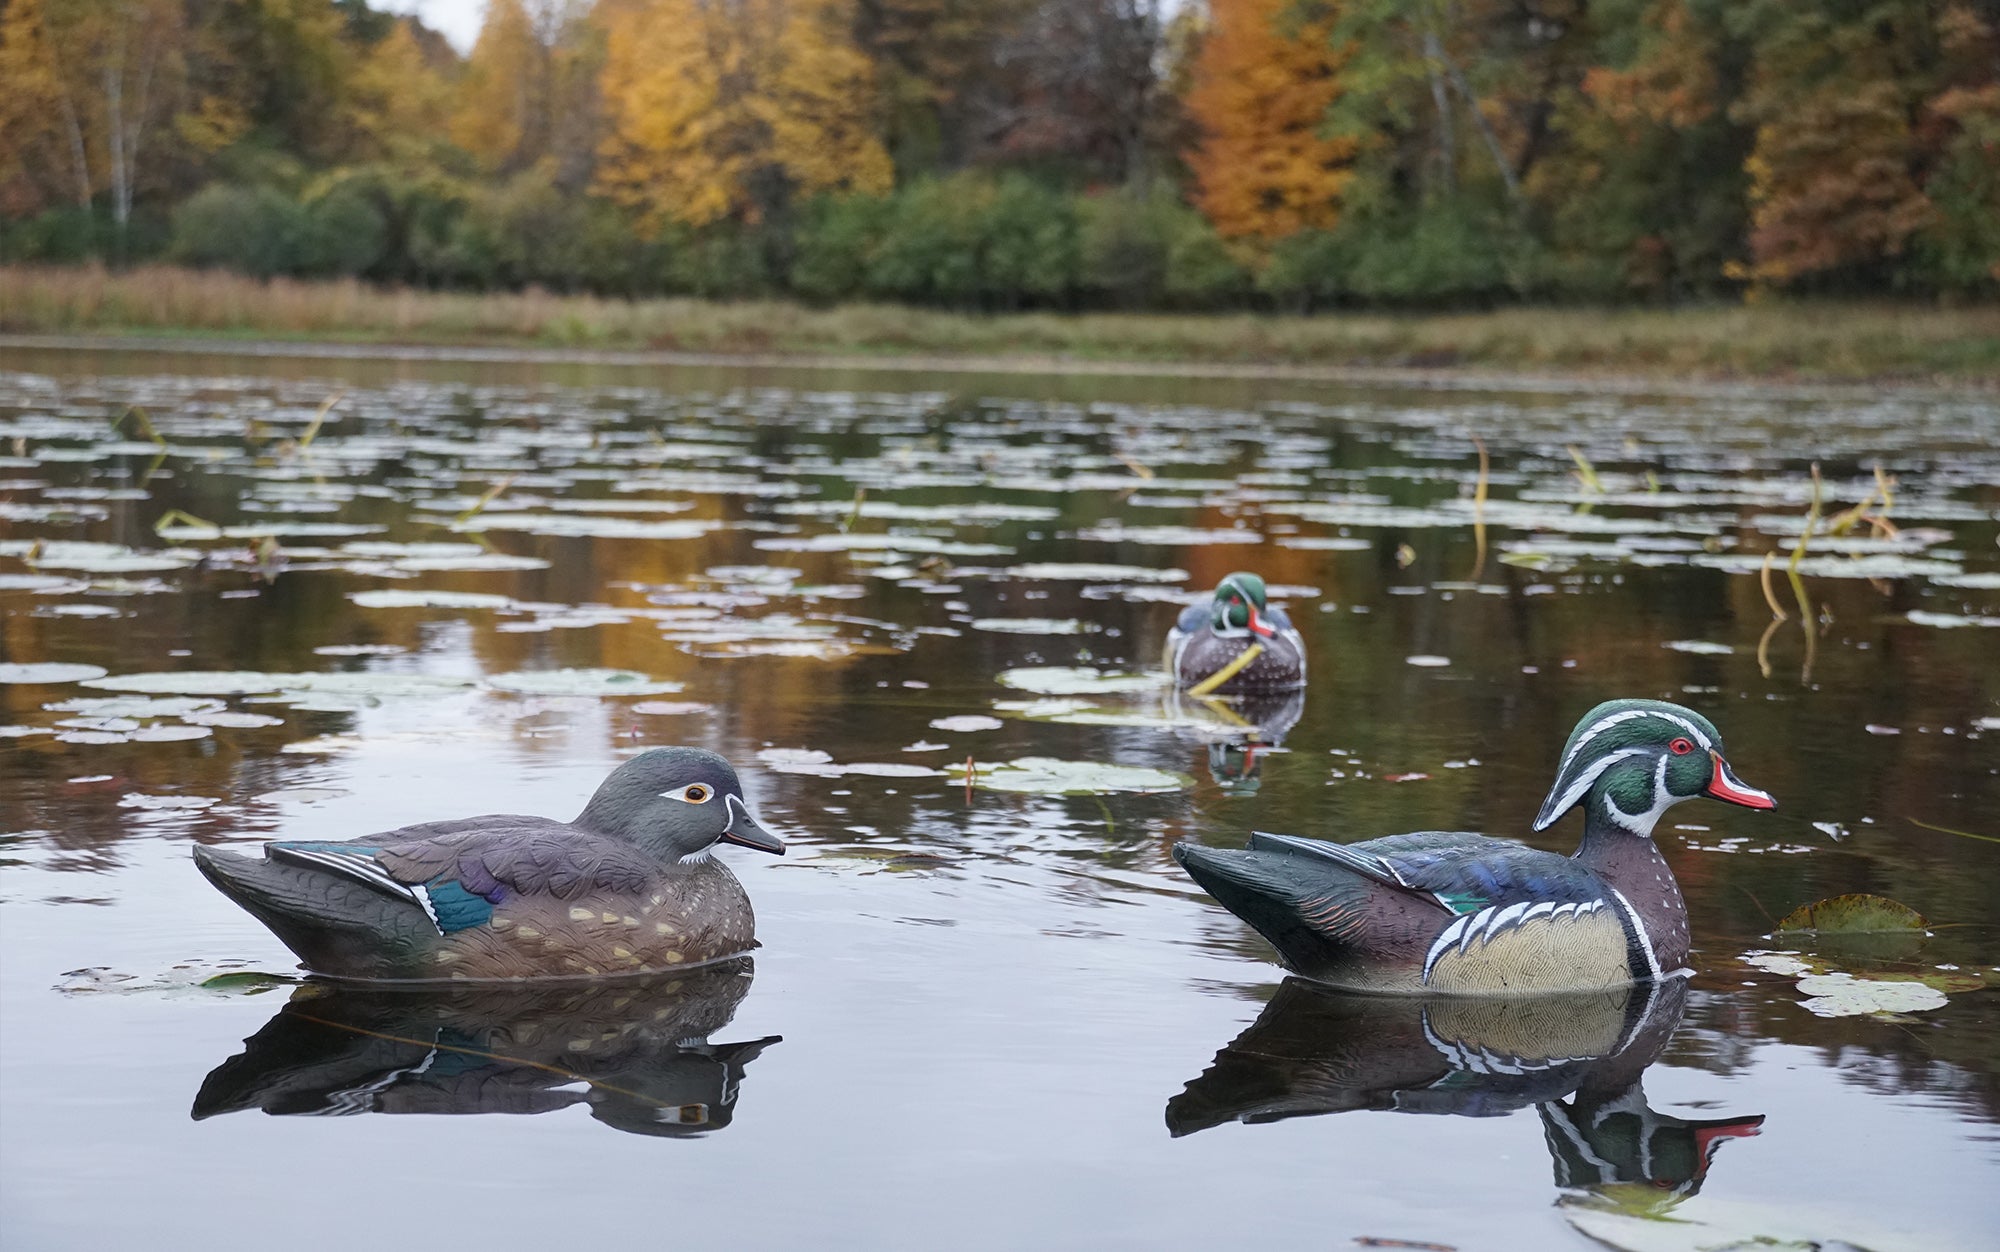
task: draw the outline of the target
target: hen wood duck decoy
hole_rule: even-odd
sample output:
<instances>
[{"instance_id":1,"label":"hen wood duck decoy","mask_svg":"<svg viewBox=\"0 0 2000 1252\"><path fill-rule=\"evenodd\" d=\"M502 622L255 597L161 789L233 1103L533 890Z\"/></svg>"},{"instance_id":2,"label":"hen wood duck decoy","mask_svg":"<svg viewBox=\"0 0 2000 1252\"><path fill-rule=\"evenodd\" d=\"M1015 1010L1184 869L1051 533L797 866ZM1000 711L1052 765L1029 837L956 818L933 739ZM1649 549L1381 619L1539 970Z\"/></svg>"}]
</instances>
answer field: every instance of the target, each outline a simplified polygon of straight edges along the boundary
<instances>
[{"instance_id":1,"label":"hen wood duck decoy","mask_svg":"<svg viewBox=\"0 0 2000 1252\"><path fill-rule=\"evenodd\" d=\"M742 885L710 852L719 840L782 855L785 846L752 818L730 763L711 751L679 747L646 750L606 778L574 823L533 816L493 815L413 825L348 842L268 842L260 859L197 846L196 864L215 886L272 930L314 972L341 978L373 980L528 980L666 971L745 952L754 946L754 915Z\"/></svg>"},{"instance_id":2,"label":"hen wood duck decoy","mask_svg":"<svg viewBox=\"0 0 2000 1252\"><path fill-rule=\"evenodd\" d=\"M1338 986L1389 993L1493 994L1586 990L1666 977L1682 970L1690 948L1685 905L1668 864L1650 838L1656 822L1670 806L1702 794L1754 809L1775 808L1774 798L1739 781L1724 758L1720 734L1708 720L1688 708L1659 701L1619 700L1601 704L1582 719L1565 746L1556 781L1532 826L1540 832L1580 805L1586 818L1583 841L1569 858L1506 840L1461 832L1418 832L1345 845L1283 835L1253 833L1248 850L1220 850L1183 842L1173 855L1202 887L1267 938L1293 970Z\"/></svg>"},{"instance_id":3,"label":"hen wood duck decoy","mask_svg":"<svg viewBox=\"0 0 2000 1252\"><path fill-rule=\"evenodd\" d=\"M1188 606L1170 631L1165 642L1163 660L1178 685L1199 694L1236 695L1292 691L1306 685L1306 667L1303 640L1283 609L1268 604L1265 582L1255 574L1237 571L1221 580L1208 603Z\"/></svg>"}]
</instances>

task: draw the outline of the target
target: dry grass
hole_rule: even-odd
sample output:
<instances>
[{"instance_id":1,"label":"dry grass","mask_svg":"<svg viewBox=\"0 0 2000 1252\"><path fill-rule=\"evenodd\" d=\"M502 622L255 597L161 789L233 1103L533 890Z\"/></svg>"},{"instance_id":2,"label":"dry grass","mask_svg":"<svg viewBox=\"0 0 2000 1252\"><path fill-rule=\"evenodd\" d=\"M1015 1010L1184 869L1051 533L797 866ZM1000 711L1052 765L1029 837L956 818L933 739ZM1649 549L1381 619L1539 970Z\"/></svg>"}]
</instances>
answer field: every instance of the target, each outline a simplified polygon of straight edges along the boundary
<instances>
[{"instance_id":1,"label":"dry grass","mask_svg":"<svg viewBox=\"0 0 2000 1252\"><path fill-rule=\"evenodd\" d=\"M821 310L789 301L615 300L541 292L462 294L376 288L355 281L262 281L222 272L153 267L115 273L96 268L0 267L0 332L211 335L433 345L491 344L730 353L925 354L1340 366L1476 366L1488 369L1608 371L1627 374L1833 378L2000 378L2000 309L1852 303L1781 303L1674 310L1511 309L1485 313L1384 315L962 314L896 306L852 305Z\"/></svg>"}]
</instances>

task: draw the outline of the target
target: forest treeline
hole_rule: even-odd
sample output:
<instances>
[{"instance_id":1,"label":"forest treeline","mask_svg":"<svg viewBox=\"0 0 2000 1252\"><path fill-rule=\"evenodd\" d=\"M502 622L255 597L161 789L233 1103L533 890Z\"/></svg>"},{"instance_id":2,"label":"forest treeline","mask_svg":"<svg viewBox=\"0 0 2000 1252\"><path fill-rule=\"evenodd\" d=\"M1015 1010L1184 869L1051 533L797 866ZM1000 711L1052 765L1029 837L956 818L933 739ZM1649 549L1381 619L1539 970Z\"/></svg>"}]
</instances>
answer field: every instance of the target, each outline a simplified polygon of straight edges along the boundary
<instances>
[{"instance_id":1,"label":"forest treeline","mask_svg":"<svg viewBox=\"0 0 2000 1252\"><path fill-rule=\"evenodd\" d=\"M166 260L262 275L339 276L451 289L896 300L973 309L1432 306L1535 300L1669 302L1756 291L1989 298L2000 290L2000 0L854 0L492 0L469 56L418 23L353 0L0 0L0 261L129 263Z\"/></svg>"}]
</instances>

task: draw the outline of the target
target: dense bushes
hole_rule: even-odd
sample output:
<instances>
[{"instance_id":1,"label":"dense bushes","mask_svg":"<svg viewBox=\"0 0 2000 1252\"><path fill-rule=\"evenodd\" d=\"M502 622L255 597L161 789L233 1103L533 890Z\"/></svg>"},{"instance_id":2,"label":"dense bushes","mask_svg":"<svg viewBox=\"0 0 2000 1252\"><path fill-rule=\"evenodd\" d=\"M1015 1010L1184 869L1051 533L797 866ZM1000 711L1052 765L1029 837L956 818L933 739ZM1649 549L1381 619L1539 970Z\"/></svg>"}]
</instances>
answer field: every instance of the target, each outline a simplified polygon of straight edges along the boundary
<instances>
[{"instance_id":1,"label":"dense bushes","mask_svg":"<svg viewBox=\"0 0 2000 1252\"><path fill-rule=\"evenodd\" d=\"M1559 255L1507 206L1470 197L1426 203L1410 213L1360 200L1333 229L1304 231L1260 247L1224 242L1201 215L1167 189L1064 192L1019 172L966 172L912 182L891 195L817 196L761 224L675 227L642 239L625 212L605 201L565 191L539 166L498 183L355 166L307 182L303 170L251 167L237 172L263 181L213 183L179 205L168 222L135 218L122 242L124 260L166 259L260 276L335 277L459 290L546 290L632 297L681 294L718 298L793 295L818 304L865 300L995 312L1028 309L1206 310L1260 308L1308 311L1344 307L1479 307L1525 300L1615 300L1674 288L1582 238ZM94 213L61 209L0 229L0 260L67 262L119 256L120 241ZM1969 287L1979 283L1981 259L2000 247L1995 219L1968 209L1927 243L1911 268ZM1960 171L1958 184L1937 187L1940 204L1977 206L1994 195L1995 174Z\"/></svg>"}]
</instances>

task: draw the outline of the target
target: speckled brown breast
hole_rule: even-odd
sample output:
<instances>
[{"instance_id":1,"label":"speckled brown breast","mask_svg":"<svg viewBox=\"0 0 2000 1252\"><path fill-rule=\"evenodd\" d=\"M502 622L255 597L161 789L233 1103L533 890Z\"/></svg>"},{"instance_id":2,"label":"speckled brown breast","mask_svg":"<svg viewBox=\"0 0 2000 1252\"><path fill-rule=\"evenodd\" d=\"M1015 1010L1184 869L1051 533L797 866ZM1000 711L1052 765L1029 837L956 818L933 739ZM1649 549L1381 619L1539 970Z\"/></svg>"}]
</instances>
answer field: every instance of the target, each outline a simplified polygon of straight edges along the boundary
<instances>
[{"instance_id":1,"label":"speckled brown breast","mask_svg":"<svg viewBox=\"0 0 2000 1252\"><path fill-rule=\"evenodd\" d=\"M720 862L710 859L661 874L642 895L590 893L567 899L518 895L501 903L488 923L441 937L431 954L434 978L519 980L662 972L742 953L754 947L754 915L746 892L731 871Z\"/></svg>"},{"instance_id":2,"label":"speckled brown breast","mask_svg":"<svg viewBox=\"0 0 2000 1252\"><path fill-rule=\"evenodd\" d=\"M1247 666L1215 689L1215 694L1230 695L1294 690L1305 685L1304 659L1291 639L1280 636L1269 639L1257 639L1249 635L1223 637L1204 630L1191 635L1180 653L1176 669L1176 679L1182 686L1194 686L1231 663L1254 642L1263 643L1263 652Z\"/></svg>"}]
</instances>

